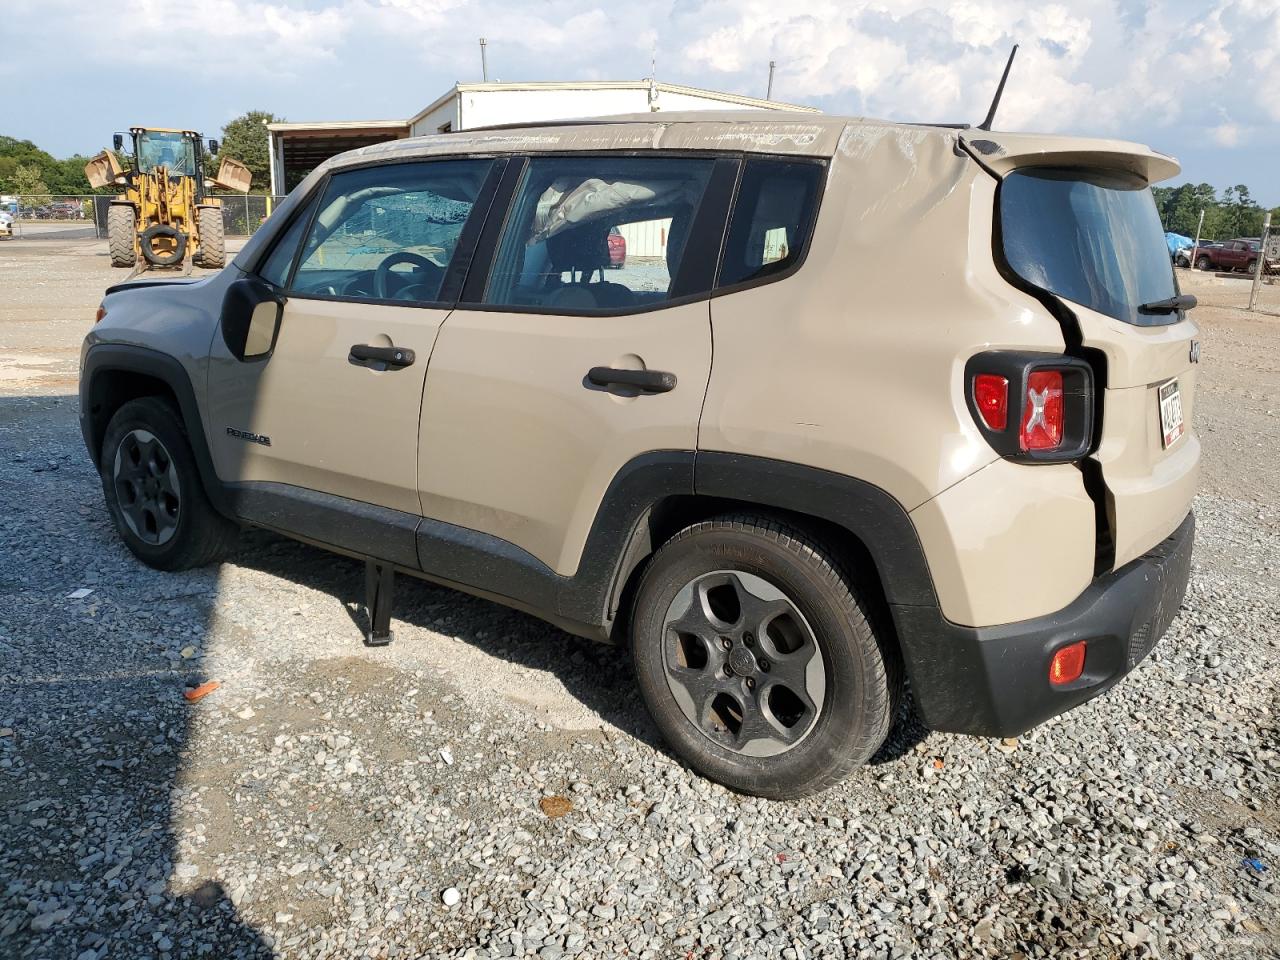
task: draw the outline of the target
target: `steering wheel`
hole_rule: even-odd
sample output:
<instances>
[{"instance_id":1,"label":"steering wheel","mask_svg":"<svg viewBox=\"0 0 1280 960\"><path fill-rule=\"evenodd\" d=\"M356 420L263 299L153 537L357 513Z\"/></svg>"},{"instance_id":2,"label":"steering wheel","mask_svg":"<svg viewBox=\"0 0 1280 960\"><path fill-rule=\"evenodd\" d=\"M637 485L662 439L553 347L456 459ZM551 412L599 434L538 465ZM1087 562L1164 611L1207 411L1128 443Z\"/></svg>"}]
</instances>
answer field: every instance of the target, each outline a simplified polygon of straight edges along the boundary
<instances>
[{"instance_id":1,"label":"steering wheel","mask_svg":"<svg viewBox=\"0 0 1280 960\"><path fill-rule=\"evenodd\" d=\"M430 260L423 256L405 251L401 251L392 254L382 260L376 269L373 278L374 296L379 299L390 299L389 284L392 267L404 263L411 264L429 272L439 271L441 268ZM416 283L412 286L423 286L423 283Z\"/></svg>"}]
</instances>

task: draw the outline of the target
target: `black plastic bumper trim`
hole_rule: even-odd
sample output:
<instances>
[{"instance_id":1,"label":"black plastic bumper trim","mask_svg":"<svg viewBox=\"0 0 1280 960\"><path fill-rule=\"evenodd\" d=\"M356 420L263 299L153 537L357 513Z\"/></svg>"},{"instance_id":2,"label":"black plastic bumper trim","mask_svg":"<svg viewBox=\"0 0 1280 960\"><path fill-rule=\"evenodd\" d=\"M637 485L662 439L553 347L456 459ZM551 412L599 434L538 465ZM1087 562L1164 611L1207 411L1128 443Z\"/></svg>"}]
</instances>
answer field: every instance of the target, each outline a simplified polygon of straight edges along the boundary
<instances>
[{"instance_id":1,"label":"black plastic bumper trim","mask_svg":"<svg viewBox=\"0 0 1280 960\"><path fill-rule=\"evenodd\" d=\"M894 614L901 633L917 638L915 643L902 643L920 716L929 728L940 731L1002 737L1016 736L1105 692L1146 657L1177 614L1189 582L1195 518L1190 513L1174 533L1143 556L1094 581L1079 598L1058 613L1007 625L977 628L962 627L943 620L936 607L894 607ZM1075 682L1057 688L1048 681L1048 665L1056 649L1079 640L1088 641L1084 675Z\"/></svg>"}]
</instances>

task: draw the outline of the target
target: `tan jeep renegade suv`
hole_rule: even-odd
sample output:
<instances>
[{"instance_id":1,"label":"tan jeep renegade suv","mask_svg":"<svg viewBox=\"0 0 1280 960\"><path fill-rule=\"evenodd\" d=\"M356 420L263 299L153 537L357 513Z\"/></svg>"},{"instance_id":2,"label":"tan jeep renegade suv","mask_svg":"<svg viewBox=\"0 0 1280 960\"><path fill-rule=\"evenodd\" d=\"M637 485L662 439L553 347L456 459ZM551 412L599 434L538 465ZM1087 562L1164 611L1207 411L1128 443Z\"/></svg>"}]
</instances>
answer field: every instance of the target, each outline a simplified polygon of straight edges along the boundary
<instances>
[{"instance_id":1,"label":"tan jeep renegade suv","mask_svg":"<svg viewBox=\"0 0 1280 960\"><path fill-rule=\"evenodd\" d=\"M220 557L242 523L264 527L367 561L371 643L387 640L393 574L414 574L531 612L578 634L629 645L642 696L666 740L696 770L742 791L783 798L823 789L872 756L885 738L906 682L928 727L989 736L1013 736L1106 690L1146 656L1176 613L1188 583L1199 444L1192 427L1198 333L1176 284L1148 185L1177 172L1173 160L1134 144L798 115L737 113L652 115L443 135L383 144L336 157L306 178L224 272L195 282L130 282L110 289L82 354L81 423L120 536L146 564L176 570ZM622 264L609 254L613 232L626 240Z\"/></svg>"}]
</instances>

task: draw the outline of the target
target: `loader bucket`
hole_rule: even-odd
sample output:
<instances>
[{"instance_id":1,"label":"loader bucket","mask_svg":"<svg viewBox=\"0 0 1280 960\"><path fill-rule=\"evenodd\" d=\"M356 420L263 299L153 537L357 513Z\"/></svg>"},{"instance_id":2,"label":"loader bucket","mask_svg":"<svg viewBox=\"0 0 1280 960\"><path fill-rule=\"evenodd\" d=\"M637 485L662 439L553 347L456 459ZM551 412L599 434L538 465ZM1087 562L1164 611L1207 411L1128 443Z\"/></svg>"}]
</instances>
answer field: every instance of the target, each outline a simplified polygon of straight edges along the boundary
<instances>
[{"instance_id":1,"label":"loader bucket","mask_svg":"<svg viewBox=\"0 0 1280 960\"><path fill-rule=\"evenodd\" d=\"M213 185L221 189L245 193L249 191L252 179L251 171L243 164L230 158L226 158L221 161L217 174L212 180Z\"/></svg>"},{"instance_id":2,"label":"loader bucket","mask_svg":"<svg viewBox=\"0 0 1280 960\"><path fill-rule=\"evenodd\" d=\"M115 184L124 171L112 151L104 150L89 161L84 167L85 173L91 188L98 189Z\"/></svg>"}]
</instances>

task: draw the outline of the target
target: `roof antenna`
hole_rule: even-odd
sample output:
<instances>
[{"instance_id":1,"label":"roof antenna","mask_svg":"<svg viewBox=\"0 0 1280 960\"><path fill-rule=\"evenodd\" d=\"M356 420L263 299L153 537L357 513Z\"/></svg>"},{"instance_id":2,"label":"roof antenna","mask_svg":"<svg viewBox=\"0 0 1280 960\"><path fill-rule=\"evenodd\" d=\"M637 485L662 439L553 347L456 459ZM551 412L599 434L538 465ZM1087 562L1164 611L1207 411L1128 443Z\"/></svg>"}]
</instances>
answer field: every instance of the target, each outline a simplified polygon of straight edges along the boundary
<instances>
[{"instance_id":1,"label":"roof antenna","mask_svg":"<svg viewBox=\"0 0 1280 960\"><path fill-rule=\"evenodd\" d=\"M983 122L976 128L984 131L990 131L998 108L1000 103L1013 61L1019 46L1015 44L1012 49L989 110Z\"/></svg>"}]
</instances>

